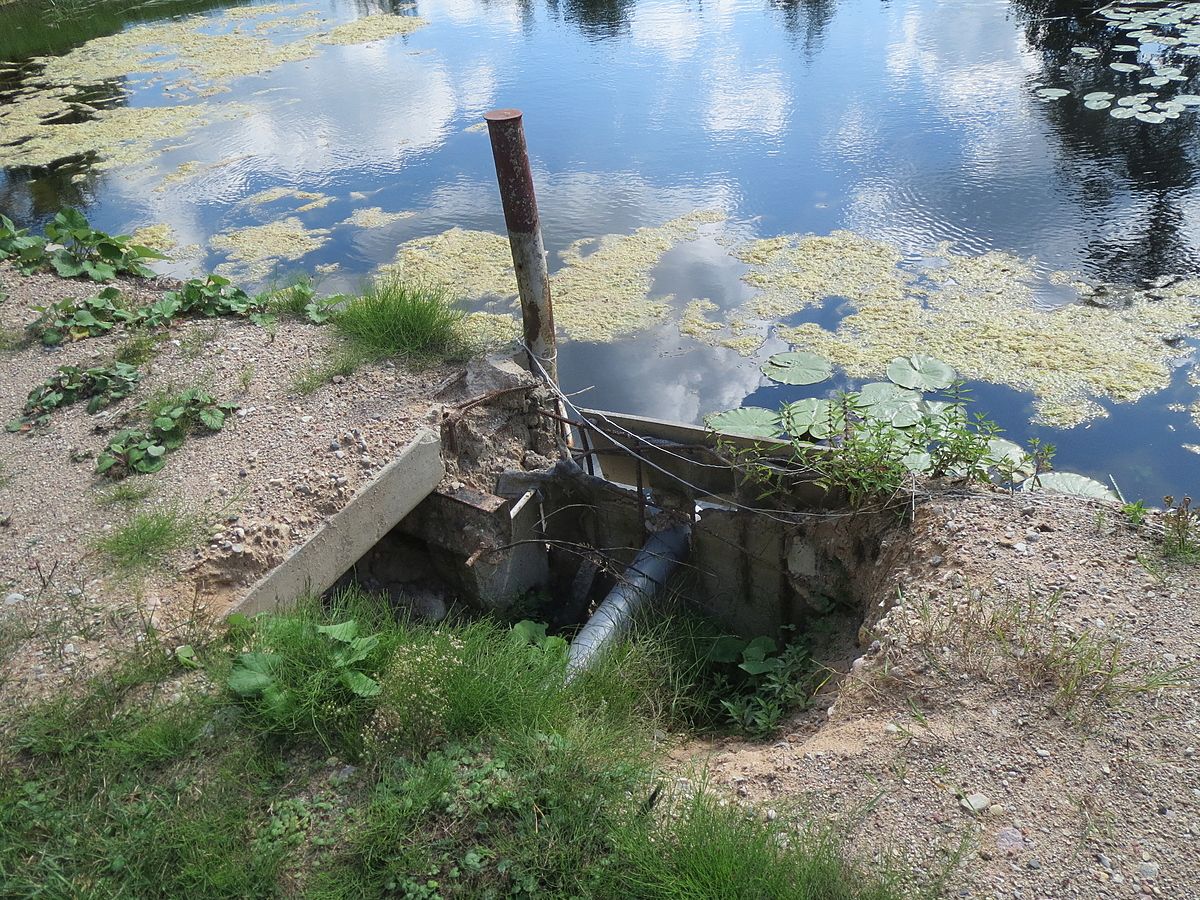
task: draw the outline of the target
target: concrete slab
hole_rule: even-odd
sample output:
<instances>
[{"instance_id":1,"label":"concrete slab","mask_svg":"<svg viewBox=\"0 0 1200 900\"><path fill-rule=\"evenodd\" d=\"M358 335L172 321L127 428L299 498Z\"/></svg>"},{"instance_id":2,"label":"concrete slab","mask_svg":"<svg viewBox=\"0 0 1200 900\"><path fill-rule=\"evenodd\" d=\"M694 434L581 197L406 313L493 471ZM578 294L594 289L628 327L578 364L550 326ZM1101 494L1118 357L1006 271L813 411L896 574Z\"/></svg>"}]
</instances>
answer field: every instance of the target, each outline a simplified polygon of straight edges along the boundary
<instances>
[{"instance_id":1,"label":"concrete slab","mask_svg":"<svg viewBox=\"0 0 1200 900\"><path fill-rule=\"evenodd\" d=\"M341 510L334 515L277 567L258 581L230 612L250 615L289 607L302 597L323 592L434 490L444 475L439 435L424 429L414 440Z\"/></svg>"}]
</instances>

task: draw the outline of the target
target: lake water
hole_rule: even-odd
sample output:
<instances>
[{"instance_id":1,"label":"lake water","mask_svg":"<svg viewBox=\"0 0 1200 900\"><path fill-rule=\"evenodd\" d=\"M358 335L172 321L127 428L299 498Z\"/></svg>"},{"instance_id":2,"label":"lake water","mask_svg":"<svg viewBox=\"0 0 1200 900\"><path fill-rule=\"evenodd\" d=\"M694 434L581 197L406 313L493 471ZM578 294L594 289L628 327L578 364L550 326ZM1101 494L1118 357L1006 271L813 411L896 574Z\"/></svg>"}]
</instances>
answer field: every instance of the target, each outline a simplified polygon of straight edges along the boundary
<instances>
[{"instance_id":1,"label":"lake water","mask_svg":"<svg viewBox=\"0 0 1200 900\"><path fill-rule=\"evenodd\" d=\"M1096 5L1060 2L817 0L649 0L595 3L576 0L427 0L381 7L372 0L304 0L283 6L295 15L310 9L335 24L378 13L422 17L427 25L388 40L319 47L309 56L224 81L222 94L186 96L218 111L210 120L127 165L104 167L90 157L0 170L0 208L22 224L38 225L64 203L81 206L95 226L113 232L166 222L189 251L173 271L181 275L225 260L209 243L216 234L290 215L330 233L293 268L338 264L326 287L350 286L396 255L396 244L456 227L502 233L503 226L487 135L471 128L490 107L522 108L550 259L577 240L654 226L697 209L721 211L722 227L670 249L653 271L653 288L676 308L703 297L729 312L753 294L727 238L847 230L899 247L905 265L918 265L946 240L961 254L998 250L1034 260L1036 303L1051 309L1065 300L1050 274L1065 269L1093 280L1139 287L1162 276L1200 274L1195 107L1164 123L1117 117L1080 102L1088 91L1155 90L1110 67L1132 29L1095 15ZM1196 363L1181 355L1168 382L1134 404L1098 398L1107 415L1066 429L1034 424L1033 395L1004 384L972 383L978 403L1016 441L1038 436L1059 446L1058 467L1117 481L1128 496L1151 499L1200 487L1200 420ZM758 372L765 355L788 348L772 331L754 358L697 340L666 323L610 343L568 342L560 349L560 377L586 404L686 421L743 403L770 406L814 391L773 385ZM137 71L95 102L139 108L176 104L181 89L157 72ZM1159 97L1200 88L1187 40L1164 46L1142 42L1142 60L1156 54L1179 71ZM284 205L246 205L246 198L283 185L334 198L304 214ZM853 306L834 298L793 318L834 329ZM415 213L382 227L354 228L346 219L361 206ZM11 58L0 79L8 97L40 65ZM1185 29L1198 4L1173 4ZM223 20L223 7L211 6L193 14ZM0 6L0 34L13 23L8 7ZM1073 92L1062 98L1038 95L1047 86ZM171 179L186 163L191 177ZM1072 48L1100 49L1098 59Z\"/></svg>"}]
</instances>

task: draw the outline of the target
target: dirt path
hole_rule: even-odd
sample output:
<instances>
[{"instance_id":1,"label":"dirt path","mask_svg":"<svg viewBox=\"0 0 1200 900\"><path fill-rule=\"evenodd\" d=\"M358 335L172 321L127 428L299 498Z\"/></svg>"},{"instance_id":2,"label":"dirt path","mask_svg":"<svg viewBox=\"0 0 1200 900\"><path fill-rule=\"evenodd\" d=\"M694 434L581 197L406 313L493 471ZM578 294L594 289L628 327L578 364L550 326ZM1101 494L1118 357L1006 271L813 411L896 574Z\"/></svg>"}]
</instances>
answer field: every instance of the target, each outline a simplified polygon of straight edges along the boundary
<instances>
[{"instance_id":1,"label":"dirt path","mask_svg":"<svg viewBox=\"0 0 1200 900\"><path fill-rule=\"evenodd\" d=\"M917 511L908 559L895 576L896 597L879 597L861 647L841 683L789 726L782 738L766 745L736 740L689 743L676 754L681 766L706 766L713 782L771 809L832 816L850 828L853 849L868 854L893 854L932 877L949 868L948 896L1014 898L1200 896L1200 692L1196 685L1200 615L1200 567L1164 563L1151 527L1134 530L1115 506L1050 495L979 493L932 502Z\"/></svg>"}]
</instances>

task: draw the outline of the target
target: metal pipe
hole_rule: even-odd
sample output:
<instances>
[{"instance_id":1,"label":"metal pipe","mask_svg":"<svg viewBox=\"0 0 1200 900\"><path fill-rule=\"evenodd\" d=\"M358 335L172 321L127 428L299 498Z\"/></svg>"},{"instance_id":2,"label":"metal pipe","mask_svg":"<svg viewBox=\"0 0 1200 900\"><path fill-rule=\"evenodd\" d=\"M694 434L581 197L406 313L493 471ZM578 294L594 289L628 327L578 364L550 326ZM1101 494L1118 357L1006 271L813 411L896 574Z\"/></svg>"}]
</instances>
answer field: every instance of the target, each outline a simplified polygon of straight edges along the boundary
<instances>
[{"instance_id":1,"label":"metal pipe","mask_svg":"<svg viewBox=\"0 0 1200 900\"><path fill-rule=\"evenodd\" d=\"M688 555L691 530L690 525L680 525L670 529L652 534L619 583L608 595L573 640L569 648L567 675L568 681L588 667L601 653L627 630L636 612L662 589L681 561Z\"/></svg>"},{"instance_id":2,"label":"metal pipe","mask_svg":"<svg viewBox=\"0 0 1200 900\"><path fill-rule=\"evenodd\" d=\"M495 163L499 187L514 265L522 313L525 345L531 357L531 370L536 372L535 360L542 367L553 383L557 384L556 343L548 272L532 177L520 111L515 109L497 109L485 114Z\"/></svg>"}]
</instances>

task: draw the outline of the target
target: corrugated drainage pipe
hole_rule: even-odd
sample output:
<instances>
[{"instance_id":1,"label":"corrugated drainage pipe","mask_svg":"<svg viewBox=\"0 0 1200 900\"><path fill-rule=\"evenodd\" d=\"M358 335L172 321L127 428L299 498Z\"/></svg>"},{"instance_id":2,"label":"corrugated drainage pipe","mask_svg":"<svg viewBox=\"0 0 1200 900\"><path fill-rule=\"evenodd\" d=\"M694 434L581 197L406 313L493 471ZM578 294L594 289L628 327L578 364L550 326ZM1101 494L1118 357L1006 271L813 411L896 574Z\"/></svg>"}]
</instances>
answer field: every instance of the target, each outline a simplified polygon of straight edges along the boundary
<instances>
[{"instance_id":1,"label":"corrugated drainage pipe","mask_svg":"<svg viewBox=\"0 0 1200 900\"><path fill-rule=\"evenodd\" d=\"M689 551L690 525L681 525L651 535L616 587L611 591L573 640L569 648L567 681L587 668L603 651L626 631L638 609L659 592Z\"/></svg>"}]
</instances>

